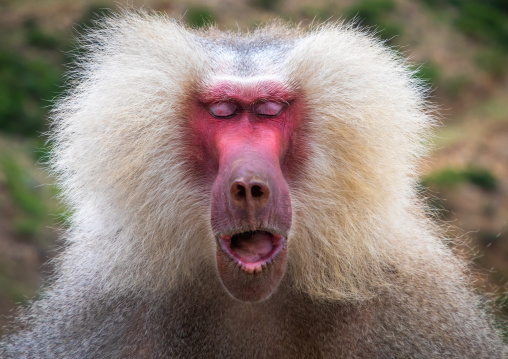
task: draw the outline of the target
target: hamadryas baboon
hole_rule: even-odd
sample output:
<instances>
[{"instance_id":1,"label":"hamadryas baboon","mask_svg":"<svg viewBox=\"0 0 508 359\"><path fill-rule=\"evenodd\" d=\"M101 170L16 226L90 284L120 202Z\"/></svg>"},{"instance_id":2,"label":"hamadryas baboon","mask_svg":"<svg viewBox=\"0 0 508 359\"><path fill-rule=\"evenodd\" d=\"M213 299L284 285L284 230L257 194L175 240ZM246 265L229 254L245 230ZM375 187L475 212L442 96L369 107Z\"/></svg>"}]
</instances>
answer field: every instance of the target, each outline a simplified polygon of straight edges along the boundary
<instances>
[{"instance_id":1,"label":"hamadryas baboon","mask_svg":"<svg viewBox=\"0 0 508 359\"><path fill-rule=\"evenodd\" d=\"M425 91L403 60L369 34L335 23L305 30L275 24L247 33L190 30L165 16L125 12L105 20L99 29L83 37L85 50L71 76L69 94L58 102L52 114L53 170L58 176L66 203L73 211L65 250L61 256L53 283L27 310L16 333L6 337L0 346L1 357L14 358L502 358L506 350L463 275L463 268L442 243L417 194L415 162L424 154L422 142L434 120L426 108Z\"/></svg>"}]
</instances>

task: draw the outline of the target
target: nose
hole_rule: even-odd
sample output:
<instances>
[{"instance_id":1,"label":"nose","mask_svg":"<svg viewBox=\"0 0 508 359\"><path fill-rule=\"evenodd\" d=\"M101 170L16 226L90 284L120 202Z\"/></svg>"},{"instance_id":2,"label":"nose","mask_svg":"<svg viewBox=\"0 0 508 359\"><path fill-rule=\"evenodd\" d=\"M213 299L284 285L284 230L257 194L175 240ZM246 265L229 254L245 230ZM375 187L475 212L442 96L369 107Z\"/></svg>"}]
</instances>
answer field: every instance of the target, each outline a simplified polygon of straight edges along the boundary
<instances>
[{"instance_id":1,"label":"nose","mask_svg":"<svg viewBox=\"0 0 508 359\"><path fill-rule=\"evenodd\" d=\"M212 189L211 216L212 227L218 232L235 230L239 231L258 230L268 228L276 228L288 232L291 224L291 205L288 186L282 174L278 162L278 158L274 159L262 153L229 153L230 157L223 159Z\"/></svg>"},{"instance_id":2,"label":"nose","mask_svg":"<svg viewBox=\"0 0 508 359\"><path fill-rule=\"evenodd\" d=\"M269 203L271 196L270 188L266 182L257 178L247 177L243 177L233 181L230 188L231 202L236 208L255 212L262 211Z\"/></svg>"}]
</instances>

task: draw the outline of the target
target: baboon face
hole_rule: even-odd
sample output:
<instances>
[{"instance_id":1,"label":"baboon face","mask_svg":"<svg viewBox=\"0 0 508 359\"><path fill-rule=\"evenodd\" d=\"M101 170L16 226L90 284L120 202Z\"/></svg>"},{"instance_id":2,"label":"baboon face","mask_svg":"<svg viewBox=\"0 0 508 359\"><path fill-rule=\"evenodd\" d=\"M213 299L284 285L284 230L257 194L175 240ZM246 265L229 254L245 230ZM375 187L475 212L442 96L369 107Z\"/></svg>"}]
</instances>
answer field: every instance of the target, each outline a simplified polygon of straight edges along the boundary
<instances>
[{"instance_id":1,"label":"baboon face","mask_svg":"<svg viewBox=\"0 0 508 359\"><path fill-rule=\"evenodd\" d=\"M194 281L199 274L216 270L226 290L239 300L262 301L275 291L283 276L291 287L317 298L338 299L370 296L387 261L392 262L388 236L381 233L402 223L400 206L412 201L414 158L421 150L420 134L427 119L422 113L418 92L414 89L407 69L367 36L338 26L307 32L274 24L247 34L222 33L213 29L204 32L190 31L170 21L134 17L112 23L86 40L93 50L76 73L77 87L54 110L54 172L60 176L66 199L74 210L73 225L89 237L111 238L100 242L104 254L119 249L133 256L113 263L107 254L103 265L120 274L110 277L119 288L141 287L163 292L183 282Z\"/></svg>"},{"instance_id":2,"label":"baboon face","mask_svg":"<svg viewBox=\"0 0 508 359\"><path fill-rule=\"evenodd\" d=\"M195 143L196 157L213 183L211 201L211 222L216 241L217 270L224 286L233 297L243 301L259 301L268 297L276 288L285 273L287 253L287 241L292 219L291 202L286 175L294 152L293 138L301 123L297 110L299 106L297 96L282 83L275 80L248 82L237 80L209 82L194 103L191 118L191 126Z\"/></svg>"}]
</instances>

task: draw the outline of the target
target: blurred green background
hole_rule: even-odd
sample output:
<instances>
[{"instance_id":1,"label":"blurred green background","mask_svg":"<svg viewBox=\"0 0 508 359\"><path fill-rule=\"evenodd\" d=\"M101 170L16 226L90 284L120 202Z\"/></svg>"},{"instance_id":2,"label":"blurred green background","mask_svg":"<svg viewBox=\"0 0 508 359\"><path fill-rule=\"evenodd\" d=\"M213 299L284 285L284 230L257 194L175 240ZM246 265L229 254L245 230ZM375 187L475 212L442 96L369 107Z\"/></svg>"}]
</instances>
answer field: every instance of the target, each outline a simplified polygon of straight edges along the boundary
<instances>
[{"instance_id":1,"label":"blurred green background","mask_svg":"<svg viewBox=\"0 0 508 359\"><path fill-rule=\"evenodd\" d=\"M431 145L431 156L421 167L422 194L427 198L432 213L443 222L448 235L456 240L449 243L457 253L471 261L479 292L500 303L499 318L508 316L508 298L506 294L508 271L508 2L504 0L357 0L250 0L166 1L144 0L129 2L137 7L141 6L168 13L197 28L214 22L221 28L251 28L275 17L303 26L328 20L355 20L361 25L377 32L391 47L410 58L419 76L427 81L433 89L431 101L439 107L443 123ZM51 266L45 263L58 252L58 235L66 224L66 210L57 203L58 189L41 165L48 152L44 132L49 128L46 119L53 100L63 91L65 66L71 61L68 55L73 48L73 39L82 28L93 26L92 20L117 9L115 1L17 0L2 0L0 4L0 327L9 320L6 316L18 304L33 298L37 290L51 272Z\"/></svg>"}]
</instances>

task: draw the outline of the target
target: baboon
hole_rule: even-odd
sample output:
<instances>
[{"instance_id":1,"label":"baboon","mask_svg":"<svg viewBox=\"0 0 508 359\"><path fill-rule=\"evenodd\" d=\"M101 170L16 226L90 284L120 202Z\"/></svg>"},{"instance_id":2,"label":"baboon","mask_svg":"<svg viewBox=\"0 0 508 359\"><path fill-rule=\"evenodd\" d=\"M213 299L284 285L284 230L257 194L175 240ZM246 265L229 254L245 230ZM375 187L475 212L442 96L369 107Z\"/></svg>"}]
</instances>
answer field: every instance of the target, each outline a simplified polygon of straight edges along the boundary
<instances>
[{"instance_id":1,"label":"baboon","mask_svg":"<svg viewBox=\"0 0 508 359\"><path fill-rule=\"evenodd\" d=\"M246 33L222 32L216 29L192 30L160 14L125 11L102 21L101 27L84 36L82 46L86 49L69 78L70 90L52 111L53 172L57 174L66 204L72 209L71 223L52 284L20 317L18 327L0 343L2 358L501 358L507 353L480 300L470 287L464 267L442 243L438 229L428 217L418 193L416 164L425 151L423 143L435 121L426 101L426 90L402 59L373 36L350 25L333 23L304 29L274 23Z\"/></svg>"}]
</instances>

